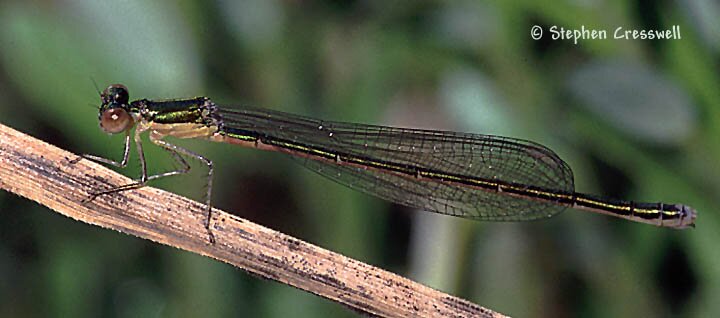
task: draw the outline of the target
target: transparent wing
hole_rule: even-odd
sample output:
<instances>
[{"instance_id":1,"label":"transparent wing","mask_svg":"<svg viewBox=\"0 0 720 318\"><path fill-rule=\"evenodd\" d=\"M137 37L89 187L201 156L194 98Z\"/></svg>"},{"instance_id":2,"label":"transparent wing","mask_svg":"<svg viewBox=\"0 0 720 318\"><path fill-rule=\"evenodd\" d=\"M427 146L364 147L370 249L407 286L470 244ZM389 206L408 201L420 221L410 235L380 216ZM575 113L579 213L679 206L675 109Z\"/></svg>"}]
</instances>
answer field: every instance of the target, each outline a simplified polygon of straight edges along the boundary
<instances>
[{"instance_id":1,"label":"transparent wing","mask_svg":"<svg viewBox=\"0 0 720 318\"><path fill-rule=\"evenodd\" d=\"M220 109L219 113L225 130L237 130L257 133L261 138L288 141L328 152L362 158L368 161L387 163L391 165L406 167L410 170L437 171L447 174L497 181L567 193L572 193L574 189L572 172L565 162L549 149L533 142L498 136L389 127L318 120L281 112L257 109L232 110ZM315 160L306 156L294 156L300 163L324 176L357 190L403 205L449 215L485 220L528 220L551 216L564 210L566 206L557 204L516 197L499 192L396 173L355 165L342 165L326 160Z\"/></svg>"}]
</instances>

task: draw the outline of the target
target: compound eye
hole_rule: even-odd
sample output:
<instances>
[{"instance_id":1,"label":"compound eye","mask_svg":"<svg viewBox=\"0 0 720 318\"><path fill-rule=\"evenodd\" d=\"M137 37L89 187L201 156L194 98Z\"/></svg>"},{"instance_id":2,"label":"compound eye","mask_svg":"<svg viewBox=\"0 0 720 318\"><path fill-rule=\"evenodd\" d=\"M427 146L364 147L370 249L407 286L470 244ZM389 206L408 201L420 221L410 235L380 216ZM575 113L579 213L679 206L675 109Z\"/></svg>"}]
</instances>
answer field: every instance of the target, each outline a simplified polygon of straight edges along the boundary
<instances>
[{"instance_id":1,"label":"compound eye","mask_svg":"<svg viewBox=\"0 0 720 318\"><path fill-rule=\"evenodd\" d=\"M107 133L116 134L127 130L131 128L133 124L133 120L131 116L124 109L120 108L110 108L102 113L100 117L100 123L101 129Z\"/></svg>"},{"instance_id":2,"label":"compound eye","mask_svg":"<svg viewBox=\"0 0 720 318\"><path fill-rule=\"evenodd\" d=\"M115 103L123 104L127 104L129 100L129 95L127 87L121 84L113 84L108 87L100 94L104 104Z\"/></svg>"}]
</instances>

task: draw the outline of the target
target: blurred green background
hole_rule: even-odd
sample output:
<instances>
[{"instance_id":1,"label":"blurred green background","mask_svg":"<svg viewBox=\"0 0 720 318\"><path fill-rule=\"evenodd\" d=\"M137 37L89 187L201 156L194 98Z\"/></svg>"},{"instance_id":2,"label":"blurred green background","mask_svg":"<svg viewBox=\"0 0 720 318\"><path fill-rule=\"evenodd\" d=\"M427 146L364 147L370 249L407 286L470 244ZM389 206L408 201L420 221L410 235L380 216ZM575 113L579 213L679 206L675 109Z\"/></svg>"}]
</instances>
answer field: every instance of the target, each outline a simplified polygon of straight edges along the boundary
<instances>
[{"instance_id":1,"label":"blurred green background","mask_svg":"<svg viewBox=\"0 0 720 318\"><path fill-rule=\"evenodd\" d=\"M326 119L505 135L537 141L555 150L575 170L577 191L640 201L684 202L699 210L696 230L676 231L573 210L548 220L522 223L482 223L409 210L344 188L291 162L284 155L198 141L179 142L216 161L216 207L493 309L517 317L719 316L720 308L720 217L720 18L720 4L715 1L450 1L19 1L0 1L0 122L74 152L121 158L122 137L103 134L97 125L98 87L121 82L130 89L131 98L168 98L208 96L220 104L256 105ZM261 279L207 258L74 221L6 192L0 192L0 317L352 317L358 315L340 305L281 284ZM681 40L612 40L613 29L670 29L674 25L681 26ZM203 171L153 185L197 199L202 198ZM579 29L607 29L611 38L603 40L552 40L547 32L551 26ZM152 172L172 169L172 160L155 148L146 146ZM542 26L546 34L538 41L529 37L532 25ZM123 174L137 177L139 164L135 161Z\"/></svg>"}]
</instances>

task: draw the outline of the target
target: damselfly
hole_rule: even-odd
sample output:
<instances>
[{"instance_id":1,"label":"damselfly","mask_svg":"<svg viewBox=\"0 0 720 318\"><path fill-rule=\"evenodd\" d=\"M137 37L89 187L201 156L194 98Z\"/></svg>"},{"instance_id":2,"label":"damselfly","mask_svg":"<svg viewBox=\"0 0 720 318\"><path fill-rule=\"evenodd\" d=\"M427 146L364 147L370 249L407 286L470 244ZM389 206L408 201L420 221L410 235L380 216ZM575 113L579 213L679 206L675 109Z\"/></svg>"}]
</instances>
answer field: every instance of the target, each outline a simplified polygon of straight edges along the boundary
<instances>
[{"instance_id":1,"label":"damselfly","mask_svg":"<svg viewBox=\"0 0 720 318\"><path fill-rule=\"evenodd\" d=\"M212 239L210 228L213 162L194 152L167 142L164 137L197 138L286 153L317 173L350 187L404 206L470 219L500 221L523 221L551 217L570 207L614 216L639 222L680 229L694 226L696 211L688 206L680 204L648 203L607 199L575 192L573 174L569 166L551 150L534 142L512 138L489 135L391 127L319 120L282 112L252 108L232 109L220 107L205 97L153 101L145 99L130 102L127 87L116 83L102 91L99 118L101 129L110 134L126 133L123 159L119 162L95 156L85 155L89 159L120 167L126 167L132 141L136 145L142 168L140 179L133 183L95 193L89 198L142 187L150 180L186 173L191 169L184 157L194 158L204 163L209 169L205 202L208 212L206 226ZM177 170L148 176L140 135L148 131L150 141L168 151L182 167Z\"/></svg>"}]
</instances>

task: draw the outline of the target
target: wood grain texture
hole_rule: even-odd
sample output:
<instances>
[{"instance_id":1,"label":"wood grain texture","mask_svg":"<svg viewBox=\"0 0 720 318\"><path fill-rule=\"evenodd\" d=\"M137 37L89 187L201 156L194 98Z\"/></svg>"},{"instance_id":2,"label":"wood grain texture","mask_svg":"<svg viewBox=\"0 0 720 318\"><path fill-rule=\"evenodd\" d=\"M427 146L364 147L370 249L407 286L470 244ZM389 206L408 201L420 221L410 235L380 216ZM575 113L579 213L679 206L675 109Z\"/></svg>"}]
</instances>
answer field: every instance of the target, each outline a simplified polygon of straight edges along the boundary
<instances>
[{"instance_id":1,"label":"wood grain texture","mask_svg":"<svg viewBox=\"0 0 720 318\"><path fill-rule=\"evenodd\" d=\"M130 179L88 160L71 163L78 156L0 124L0 188L37 202L61 214L80 221L129 234L213 258L266 278L281 282L335 301L372 316L389 317L504 317L503 315L470 302L435 290L400 276L321 248L216 209L211 220L211 228L217 242L210 245L204 225L205 213L203 204L162 190L149 187L100 197L88 203L81 203L93 190L110 188L129 183Z\"/></svg>"}]
</instances>

